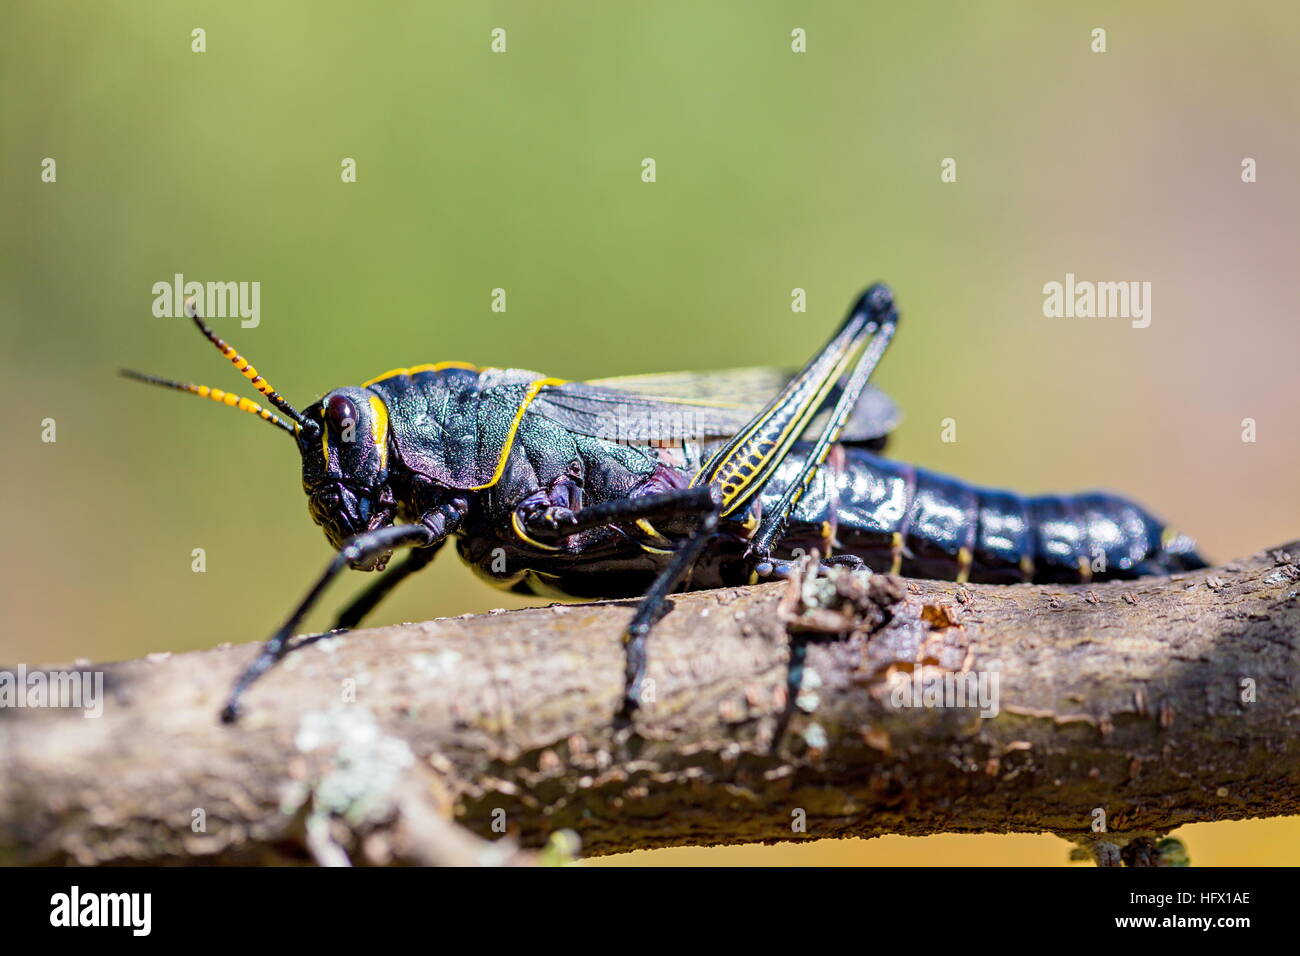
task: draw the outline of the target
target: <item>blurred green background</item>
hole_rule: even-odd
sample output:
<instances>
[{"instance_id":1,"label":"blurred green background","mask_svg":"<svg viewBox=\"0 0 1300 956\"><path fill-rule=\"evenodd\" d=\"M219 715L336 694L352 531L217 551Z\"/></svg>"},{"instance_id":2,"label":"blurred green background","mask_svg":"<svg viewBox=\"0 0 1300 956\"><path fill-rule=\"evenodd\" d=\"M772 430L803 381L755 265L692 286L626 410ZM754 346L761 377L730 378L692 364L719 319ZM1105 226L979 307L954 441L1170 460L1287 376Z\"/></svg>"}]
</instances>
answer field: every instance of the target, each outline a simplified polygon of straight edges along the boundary
<instances>
[{"instance_id":1,"label":"blurred green background","mask_svg":"<svg viewBox=\"0 0 1300 956\"><path fill-rule=\"evenodd\" d=\"M891 453L968 479L1034 492L1104 487L1144 501L1222 560L1300 536L1297 331L1299 12L1277 3L768 3L75 3L8 3L0 21L3 235L0 359L6 411L2 663L114 658L264 638L326 559L329 548L306 514L295 452L276 430L208 403L128 384L113 375L119 365L237 390L245 383L182 321L153 317L151 284L172 277L261 282L261 326L213 323L296 403L392 367L454 358L581 378L681 368L800 362L823 340L858 289L877 277L893 283L905 321L878 379L907 412ZM949 837L632 854L624 862L1065 863L1066 844L1048 836ZM1153 282L1153 324L1139 331L1121 319L1044 319L1042 285L1069 272L1085 279ZM517 605L479 582L449 554L380 609L377 624ZM1183 830L1194 863L1290 863L1300 826L1288 820L1201 825ZM310 623L325 628L357 576ZM489 52L492 28L507 30L507 54ZM808 313L790 313L793 288L807 289ZM1107 29L1107 53L1090 52L1092 28ZM957 159L957 183L939 182L944 157ZM1241 182L1242 158L1258 161L1258 183ZM357 183L340 182L342 158L356 158ZM489 311L494 287L507 289L508 312ZM57 420L57 444L40 442L42 419ZM957 419L958 442L940 441L940 421ZM191 572L193 548L207 549L207 573ZM40 181L43 158L57 160L57 183ZM657 183L640 181L644 157L657 160ZM807 31L807 53L791 52L792 29ZM1258 442L1240 441L1245 417L1257 420ZM190 52L193 28L205 29L207 53Z\"/></svg>"}]
</instances>

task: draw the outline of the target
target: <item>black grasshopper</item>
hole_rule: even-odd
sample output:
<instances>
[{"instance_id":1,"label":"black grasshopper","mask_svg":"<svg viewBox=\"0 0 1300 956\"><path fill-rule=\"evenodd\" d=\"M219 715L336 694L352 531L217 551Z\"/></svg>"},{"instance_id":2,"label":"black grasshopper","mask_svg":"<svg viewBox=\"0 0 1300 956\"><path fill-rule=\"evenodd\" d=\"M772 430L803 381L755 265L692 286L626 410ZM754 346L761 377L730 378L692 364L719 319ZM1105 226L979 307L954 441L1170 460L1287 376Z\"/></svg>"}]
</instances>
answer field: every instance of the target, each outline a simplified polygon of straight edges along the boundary
<instances>
[{"instance_id":1,"label":"black grasshopper","mask_svg":"<svg viewBox=\"0 0 1300 956\"><path fill-rule=\"evenodd\" d=\"M731 586L789 573L791 556L817 549L831 562L920 577L978 582L1083 582L1205 567L1189 538L1173 533L1136 504L1109 494L1028 497L972 485L879 456L886 436L899 419L894 403L867 383L899 323L892 292L880 283L864 291L830 341L794 376L769 369L744 369L705 375L687 373L580 382L453 362L394 369L361 385L335 389L300 413L187 305L195 324L277 411L216 389L125 372L129 377L203 396L260 416L295 437L311 513L339 554L233 687L222 718L234 720L243 691L285 654L294 631L331 581L345 568L381 572L397 549L409 552L342 611L336 627L353 628L402 580L425 566L449 537L472 568L493 584L516 592L584 598L643 597L623 636L627 663L623 715L637 708L646 671L646 637L674 590Z\"/></svg>"}]
</instances>

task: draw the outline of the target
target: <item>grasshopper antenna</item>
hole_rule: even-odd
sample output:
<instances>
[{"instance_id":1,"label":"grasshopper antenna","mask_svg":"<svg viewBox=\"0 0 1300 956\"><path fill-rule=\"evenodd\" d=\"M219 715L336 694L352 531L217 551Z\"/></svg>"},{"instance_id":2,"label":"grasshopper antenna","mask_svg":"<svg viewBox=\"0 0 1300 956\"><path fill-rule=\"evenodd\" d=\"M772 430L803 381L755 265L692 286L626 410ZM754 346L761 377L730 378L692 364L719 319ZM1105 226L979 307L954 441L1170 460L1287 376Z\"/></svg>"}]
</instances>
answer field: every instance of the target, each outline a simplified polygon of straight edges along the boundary
<instances>
[{"instance_id":1,"label":"grasshopper antenna","mask_svg":"<svg viewBox=\"0 0 1300 956\"><path fill-rule=\"evenodd\" d=\"M185 300L184 308L187 315L192 319L199 330L235 367L245 378L249 379L253 387L272 404L300 428L310 433L316 431L316 424L307 419L276 391L239 352L222 339L205 324L198 310L194 297L190 297Z\"/></svg>"},{"instance_id":2,"label":"grasshopper antenna","mask_svg":"<svg viewBox=\"0 0 1300 956\"><path fill-rule=\"evenodd\" d=\"M319 426L306 418L275 390L265 378L235 349L214 333L203 321L198 311L194 298L186 298L184 306L186 314L192 319L199 330L236 368L270 404L286 417L281 417L256 402L221 389L203 385L184 383L125 369L119 371L124 377L156 386L182 391L215 401L247 413L256 415L295 436L301 431L314 434Z\"/></svg>"},{"instance_id":3,"label":"grasshopper antenna","mask_svg":"<svg viewBox=\"0 0 1300 956\"><path fill-rule=\"evenodd\" d=\"M297 434L297 426L284 420L259 404L241 396L204 385L188 384L153 376L127 369L122 369L118 372L126 378L157 386L186 392L221 403L247 413L256 415L293 435Z\"/></svg>"}]
</instances>

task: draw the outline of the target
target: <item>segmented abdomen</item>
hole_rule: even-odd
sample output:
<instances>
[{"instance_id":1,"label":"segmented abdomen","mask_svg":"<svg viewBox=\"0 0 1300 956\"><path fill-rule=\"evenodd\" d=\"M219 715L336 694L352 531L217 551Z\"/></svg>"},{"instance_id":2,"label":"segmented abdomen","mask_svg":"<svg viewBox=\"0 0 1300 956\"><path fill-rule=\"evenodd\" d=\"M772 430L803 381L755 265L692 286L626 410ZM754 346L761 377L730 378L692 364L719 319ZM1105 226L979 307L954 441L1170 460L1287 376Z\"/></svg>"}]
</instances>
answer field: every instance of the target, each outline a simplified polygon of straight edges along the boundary
<instances>
[{"instance_id":1,"label":"segmented abdomen","mask_svg":"<svg viewBox=\"0 0 1300 956\"><path fill-rule=\"evenodd\" d=\"M1075 583L1205 567L1189 539L1174 534L1142 508L1121 497L1104 493L1028 497L1005 491L982 488L848 446L835 447L796 509L781 548L786 554L797 548L857 554L876 570L926 578L995 583ZM797 472L804 449L797 445L761 497L768 508L774 504L784 483Z\"/></svg>"}]
</instances>

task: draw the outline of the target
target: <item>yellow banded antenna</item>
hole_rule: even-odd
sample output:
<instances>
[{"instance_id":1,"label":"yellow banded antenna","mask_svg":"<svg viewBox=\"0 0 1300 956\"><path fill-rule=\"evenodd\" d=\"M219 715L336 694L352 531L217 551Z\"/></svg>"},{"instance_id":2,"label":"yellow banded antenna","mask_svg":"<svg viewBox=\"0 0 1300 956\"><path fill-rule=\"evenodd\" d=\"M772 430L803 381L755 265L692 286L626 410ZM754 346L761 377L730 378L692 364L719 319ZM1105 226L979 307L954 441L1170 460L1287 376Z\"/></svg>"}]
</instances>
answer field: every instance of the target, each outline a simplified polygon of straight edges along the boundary
<instances>
[{"instance_id":1,"label":"yellow banded antenna","mask_svg":"<svg viewBox=\"0 0 1300 956\"><path fill-rule=\"evenodd\" d=\"M126 369L121 369L120 374L130 379L161 387L187 392L237 409L247 413L256 415L294 436L297 432L296 426L282 419L269 410L251 400L223 390L204 385L188 384L165 379Z\"/></svg>"},{"instance_id":2,"label":"yellow banded antenna","mask_svg":"<svg viewBox=\"0 0 1300 956\"><path fill-rule=\"evenodd\" d=\"M269 403L282 412L299 427L311 431L316 427L300 413L272 387L268 381L233 347L228 344L207 326L199 313L194 297L190 297L185 300L184 306L186 314L192 319L199 330L235 367Z\"/></svg>"}]
</instances>

